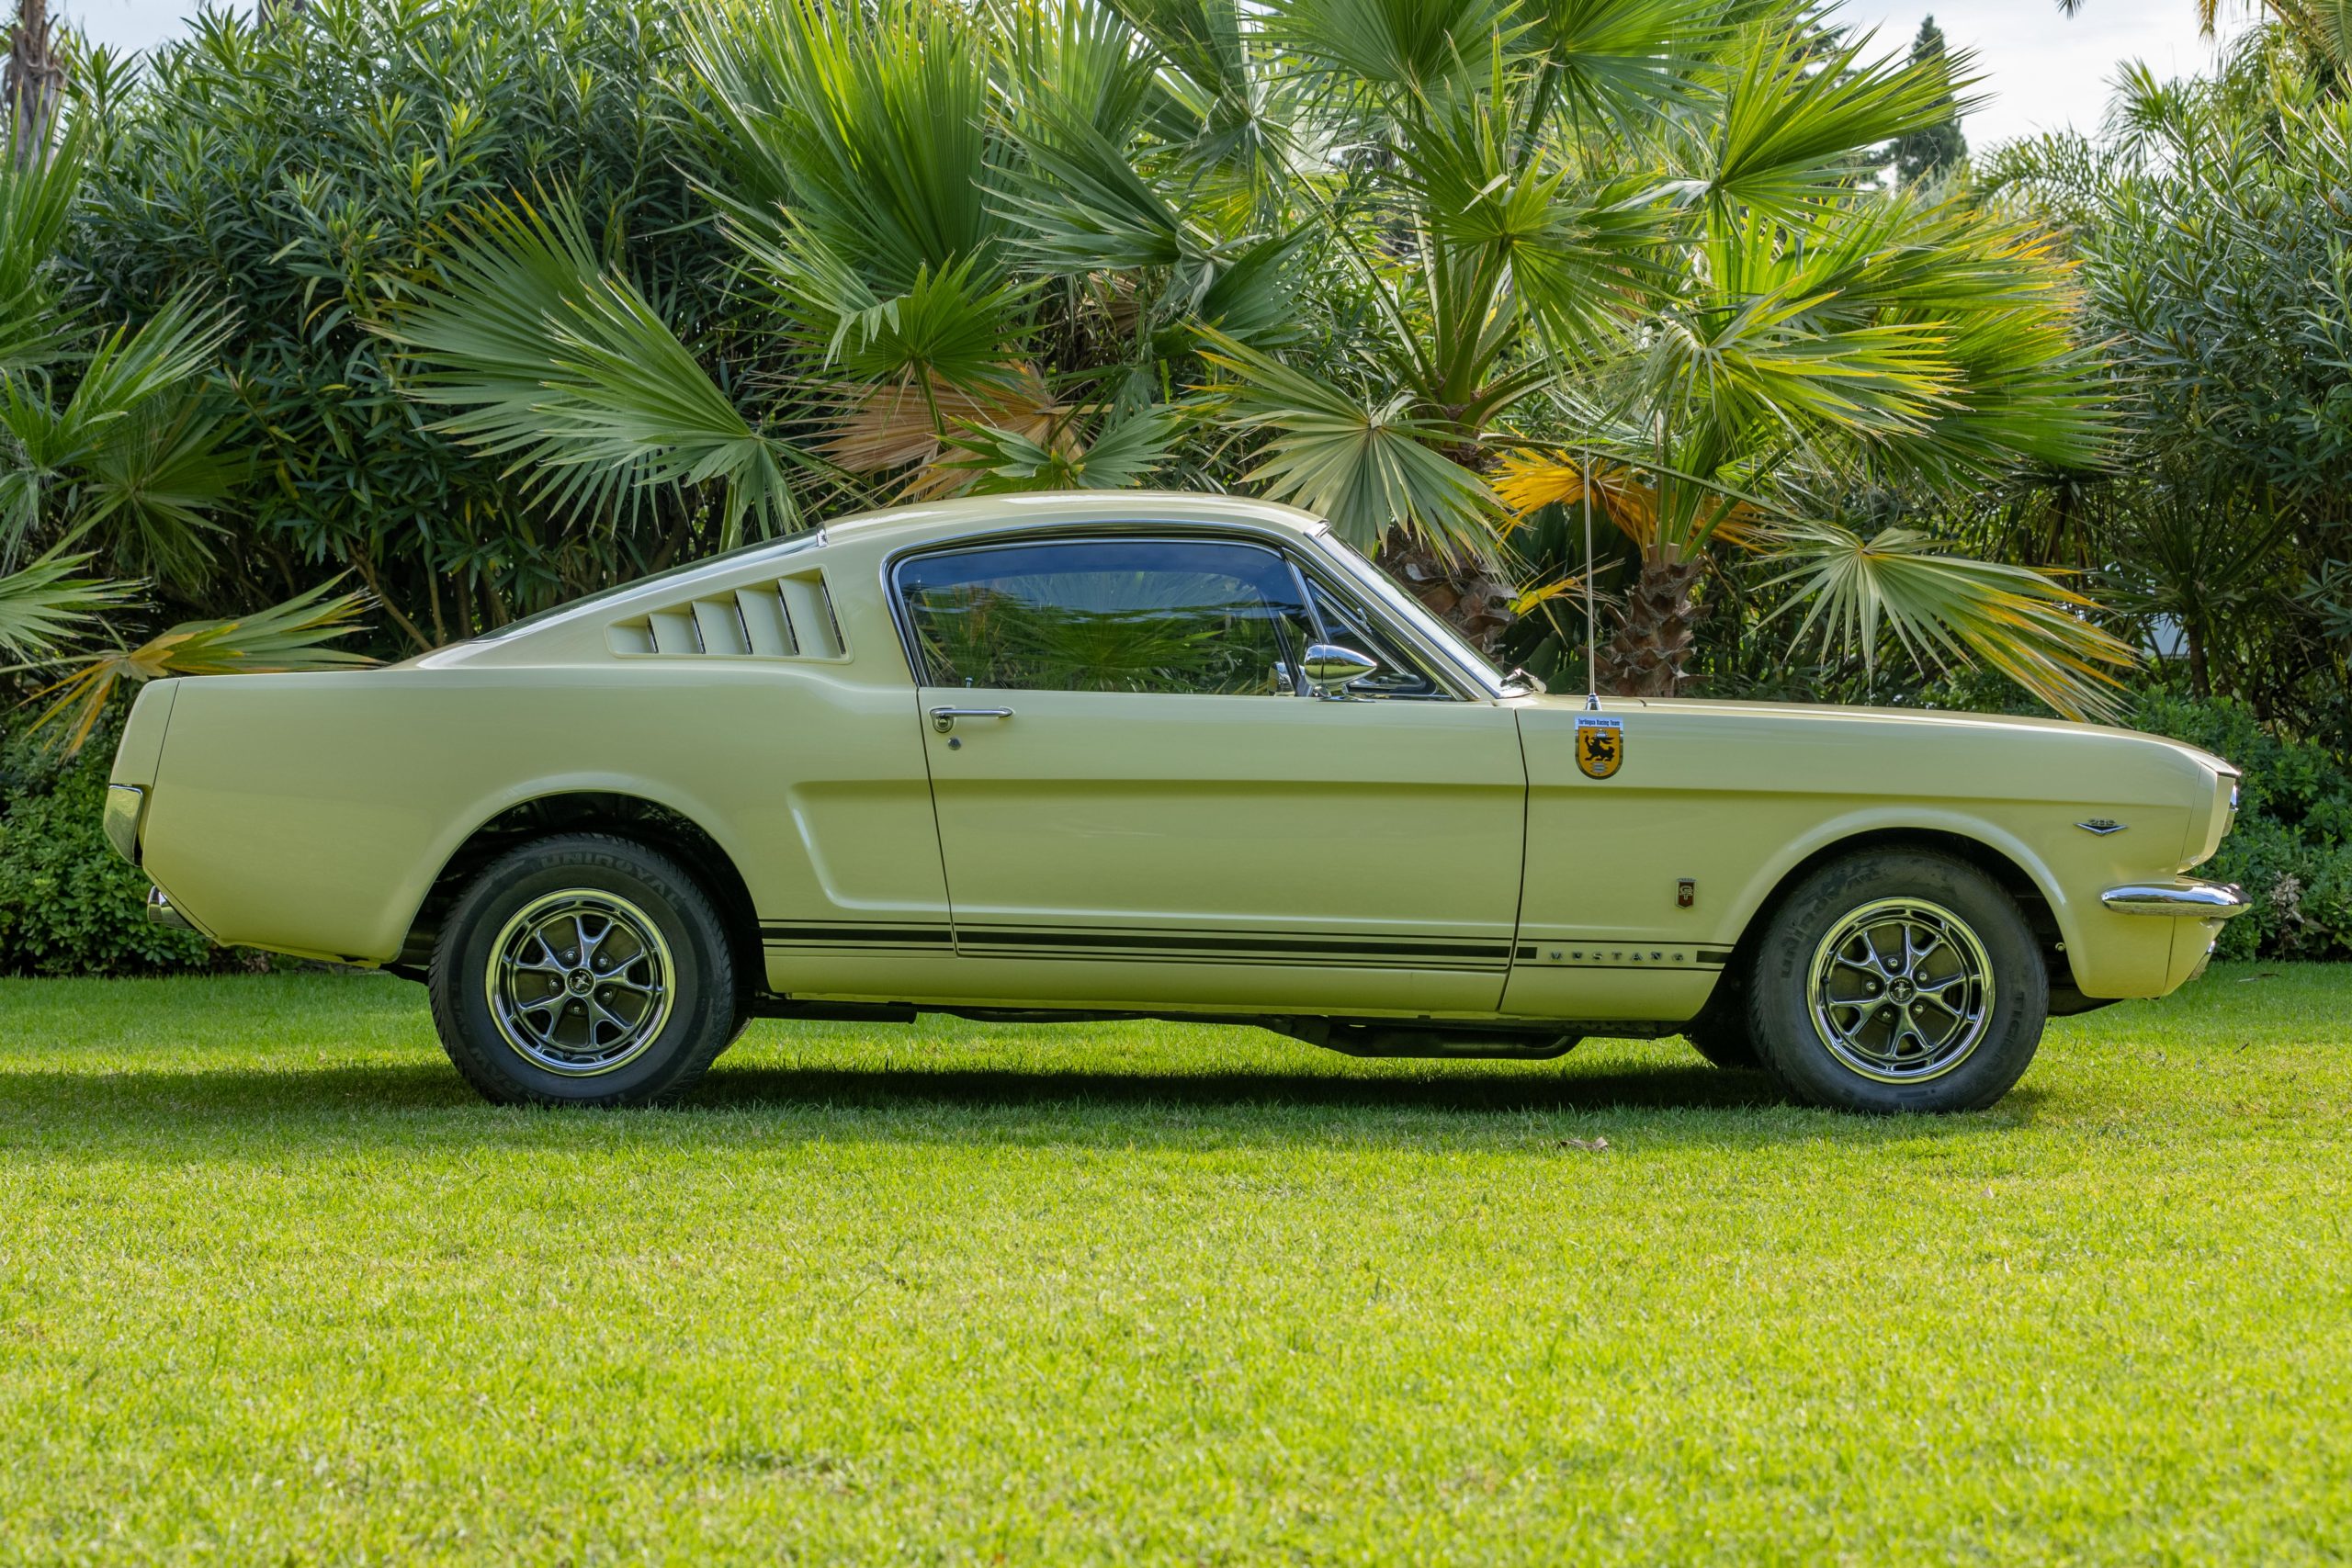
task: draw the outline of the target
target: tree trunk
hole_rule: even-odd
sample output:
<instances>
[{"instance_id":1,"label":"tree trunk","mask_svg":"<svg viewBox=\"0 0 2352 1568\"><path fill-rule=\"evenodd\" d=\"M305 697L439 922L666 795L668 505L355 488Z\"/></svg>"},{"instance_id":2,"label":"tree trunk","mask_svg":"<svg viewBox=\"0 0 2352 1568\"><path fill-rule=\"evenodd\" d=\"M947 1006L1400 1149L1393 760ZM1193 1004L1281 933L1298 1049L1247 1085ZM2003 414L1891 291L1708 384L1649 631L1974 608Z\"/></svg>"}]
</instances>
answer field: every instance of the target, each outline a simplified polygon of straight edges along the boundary
<instances>
[{"instance_id":1,"label":"tree trunk","mask_svg":"<svg viewBox=\"0 0 2352 1568\"><path fill-rule=\"evenodd\" d=\"M1518 591L1491 573L1484 565L1442 555L1408 536L1401 529L1391 529L1381 545L1380 562L1421 604L1491 660L1499 658L1502 636L1519 617L1511 606Z\"/></svg>"},{"instance_id":2,"label":"tree trunk","mask_svg":"<svg viewBox=\"0 0 2352 1568\"><path fill-rule=\"evenodd\" d=\"M1627 594L1619 616L1619 626L1600 652L1598 689L1614 695L1669 697L1678 694L1698 612L1690 598L1704 565L1700 559L1661 560L1645 554L1637 581Z\"/></svg>"},{"instance_id":3,"label":"tree trunk","mask_svg":"<svg viewBox=\"0 0 2352 1568\"><path fill-rule=\"evenodd\" d=\"M19 170L31 168L46 148L49 129L63 90L64 72L52 51L49 0L21 0L17 22L12 31L5 69L0 69L0 104L6 104L8 131Z\"/></svg>"}]
</instances>

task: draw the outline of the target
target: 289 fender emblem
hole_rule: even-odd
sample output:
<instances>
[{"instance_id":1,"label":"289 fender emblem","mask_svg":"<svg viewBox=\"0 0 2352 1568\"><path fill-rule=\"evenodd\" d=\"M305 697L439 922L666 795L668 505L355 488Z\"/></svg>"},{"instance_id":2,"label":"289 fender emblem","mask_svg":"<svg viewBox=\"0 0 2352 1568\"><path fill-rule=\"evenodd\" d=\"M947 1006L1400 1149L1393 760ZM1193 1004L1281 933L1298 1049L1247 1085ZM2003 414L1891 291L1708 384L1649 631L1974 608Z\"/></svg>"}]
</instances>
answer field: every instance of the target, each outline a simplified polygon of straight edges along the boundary
<instances>
[{"instance_id":1,"label":"289 fender emblem","mask_svg":"<svg viewBox=\"0 0 2352 1568\"><path fill-rule=\"evenodd\" d=\"M1624 754L1624 740L1622 718L1584 714L1576 720L1575 754L1579 770L1588 777L1603 780L1611 776L1621 768Z\"/></svg>"},{"instance_id":2,"label":"289 fender emblem","mask_svg":"<svg viewBox=\"0 0 2352 1568\"><path fill-rule=\"evenodd\" d=\"M2078 828L2098 836L2108 836L2124 830L2127 825L2110 818L2096 818L2075 823Z\"/></svg>"}]
</instances>

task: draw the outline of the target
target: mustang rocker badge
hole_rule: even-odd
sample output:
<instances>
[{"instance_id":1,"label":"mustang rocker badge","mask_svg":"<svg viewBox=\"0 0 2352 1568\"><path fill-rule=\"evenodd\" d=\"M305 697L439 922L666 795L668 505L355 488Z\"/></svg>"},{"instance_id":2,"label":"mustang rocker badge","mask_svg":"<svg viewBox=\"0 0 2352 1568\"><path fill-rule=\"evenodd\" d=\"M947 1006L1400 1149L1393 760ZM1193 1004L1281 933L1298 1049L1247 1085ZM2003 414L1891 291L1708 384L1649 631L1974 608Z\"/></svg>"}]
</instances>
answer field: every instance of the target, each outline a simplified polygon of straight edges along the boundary
<instances>
[{"instance_id":1,"label":"mustang rocker badge","mask_svg":"<svg viewBox=\"0 0 2352 1568\"><path fill-rule=\"evenodd\" d=\"M1580 770L1585 775L1596 779L1607 779L1620 770L1623 758L1623 719L1611 716L1581 716L1577 719L1575 738L1575 756Z\"/></svg>"}]
</instances>

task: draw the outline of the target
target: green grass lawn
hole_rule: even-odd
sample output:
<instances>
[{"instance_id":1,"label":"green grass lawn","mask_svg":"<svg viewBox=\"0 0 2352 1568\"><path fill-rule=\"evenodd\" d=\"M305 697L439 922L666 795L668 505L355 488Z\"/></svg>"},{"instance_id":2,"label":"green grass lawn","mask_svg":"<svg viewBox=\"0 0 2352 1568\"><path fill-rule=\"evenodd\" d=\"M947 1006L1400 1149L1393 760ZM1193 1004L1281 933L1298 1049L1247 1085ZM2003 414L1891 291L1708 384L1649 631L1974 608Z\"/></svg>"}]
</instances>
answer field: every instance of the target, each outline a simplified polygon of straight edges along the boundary
<instances>
[{"instance_id":1,"label":"green grass lawn","mask_svg":"<svg viewBox=\"0 0 2352 1568\"><path fill-rule=\"evenodd\" d=\"M0 986L0 1560L274 1562L1168 1559L1181 1561L2346 1561L2352 1543L2352 967L2222 968L2178 997L2055 1024L2036 1067L1995 1112L1948 1120L1863 1121L1770 1103L1758 1078L1707 1069L1679 1042L1591 1045L1552 1064L1364 1064L1250 1031L1169 1026L757 1026L684 1110L548 1114L481 1107L441 1058L416 987L371 976Z\"/></svg>"}]
</instances>

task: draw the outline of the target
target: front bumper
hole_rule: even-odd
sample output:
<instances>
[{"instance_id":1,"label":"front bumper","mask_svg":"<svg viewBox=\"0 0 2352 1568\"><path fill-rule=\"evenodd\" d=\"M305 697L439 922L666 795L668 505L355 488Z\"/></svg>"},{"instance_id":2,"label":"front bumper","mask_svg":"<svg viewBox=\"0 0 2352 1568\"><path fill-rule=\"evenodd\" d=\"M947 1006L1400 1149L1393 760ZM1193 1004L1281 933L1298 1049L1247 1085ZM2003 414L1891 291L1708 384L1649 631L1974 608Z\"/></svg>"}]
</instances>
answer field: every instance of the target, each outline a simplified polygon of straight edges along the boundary
<instances>
[{"instance_id":1,"label":"front bumper","mask_svg":"<svg viewBox=\"0 0 2352 1568\"><path fill-rule=\"evenodd\" d=\"M2240 886L2178 877L2168 881L2132 884L2107 889L2101 896L2102 906L2117 914L2207 919L2227 919L2245 912L2252 907Z\"/></svg>"}]
</instances>

